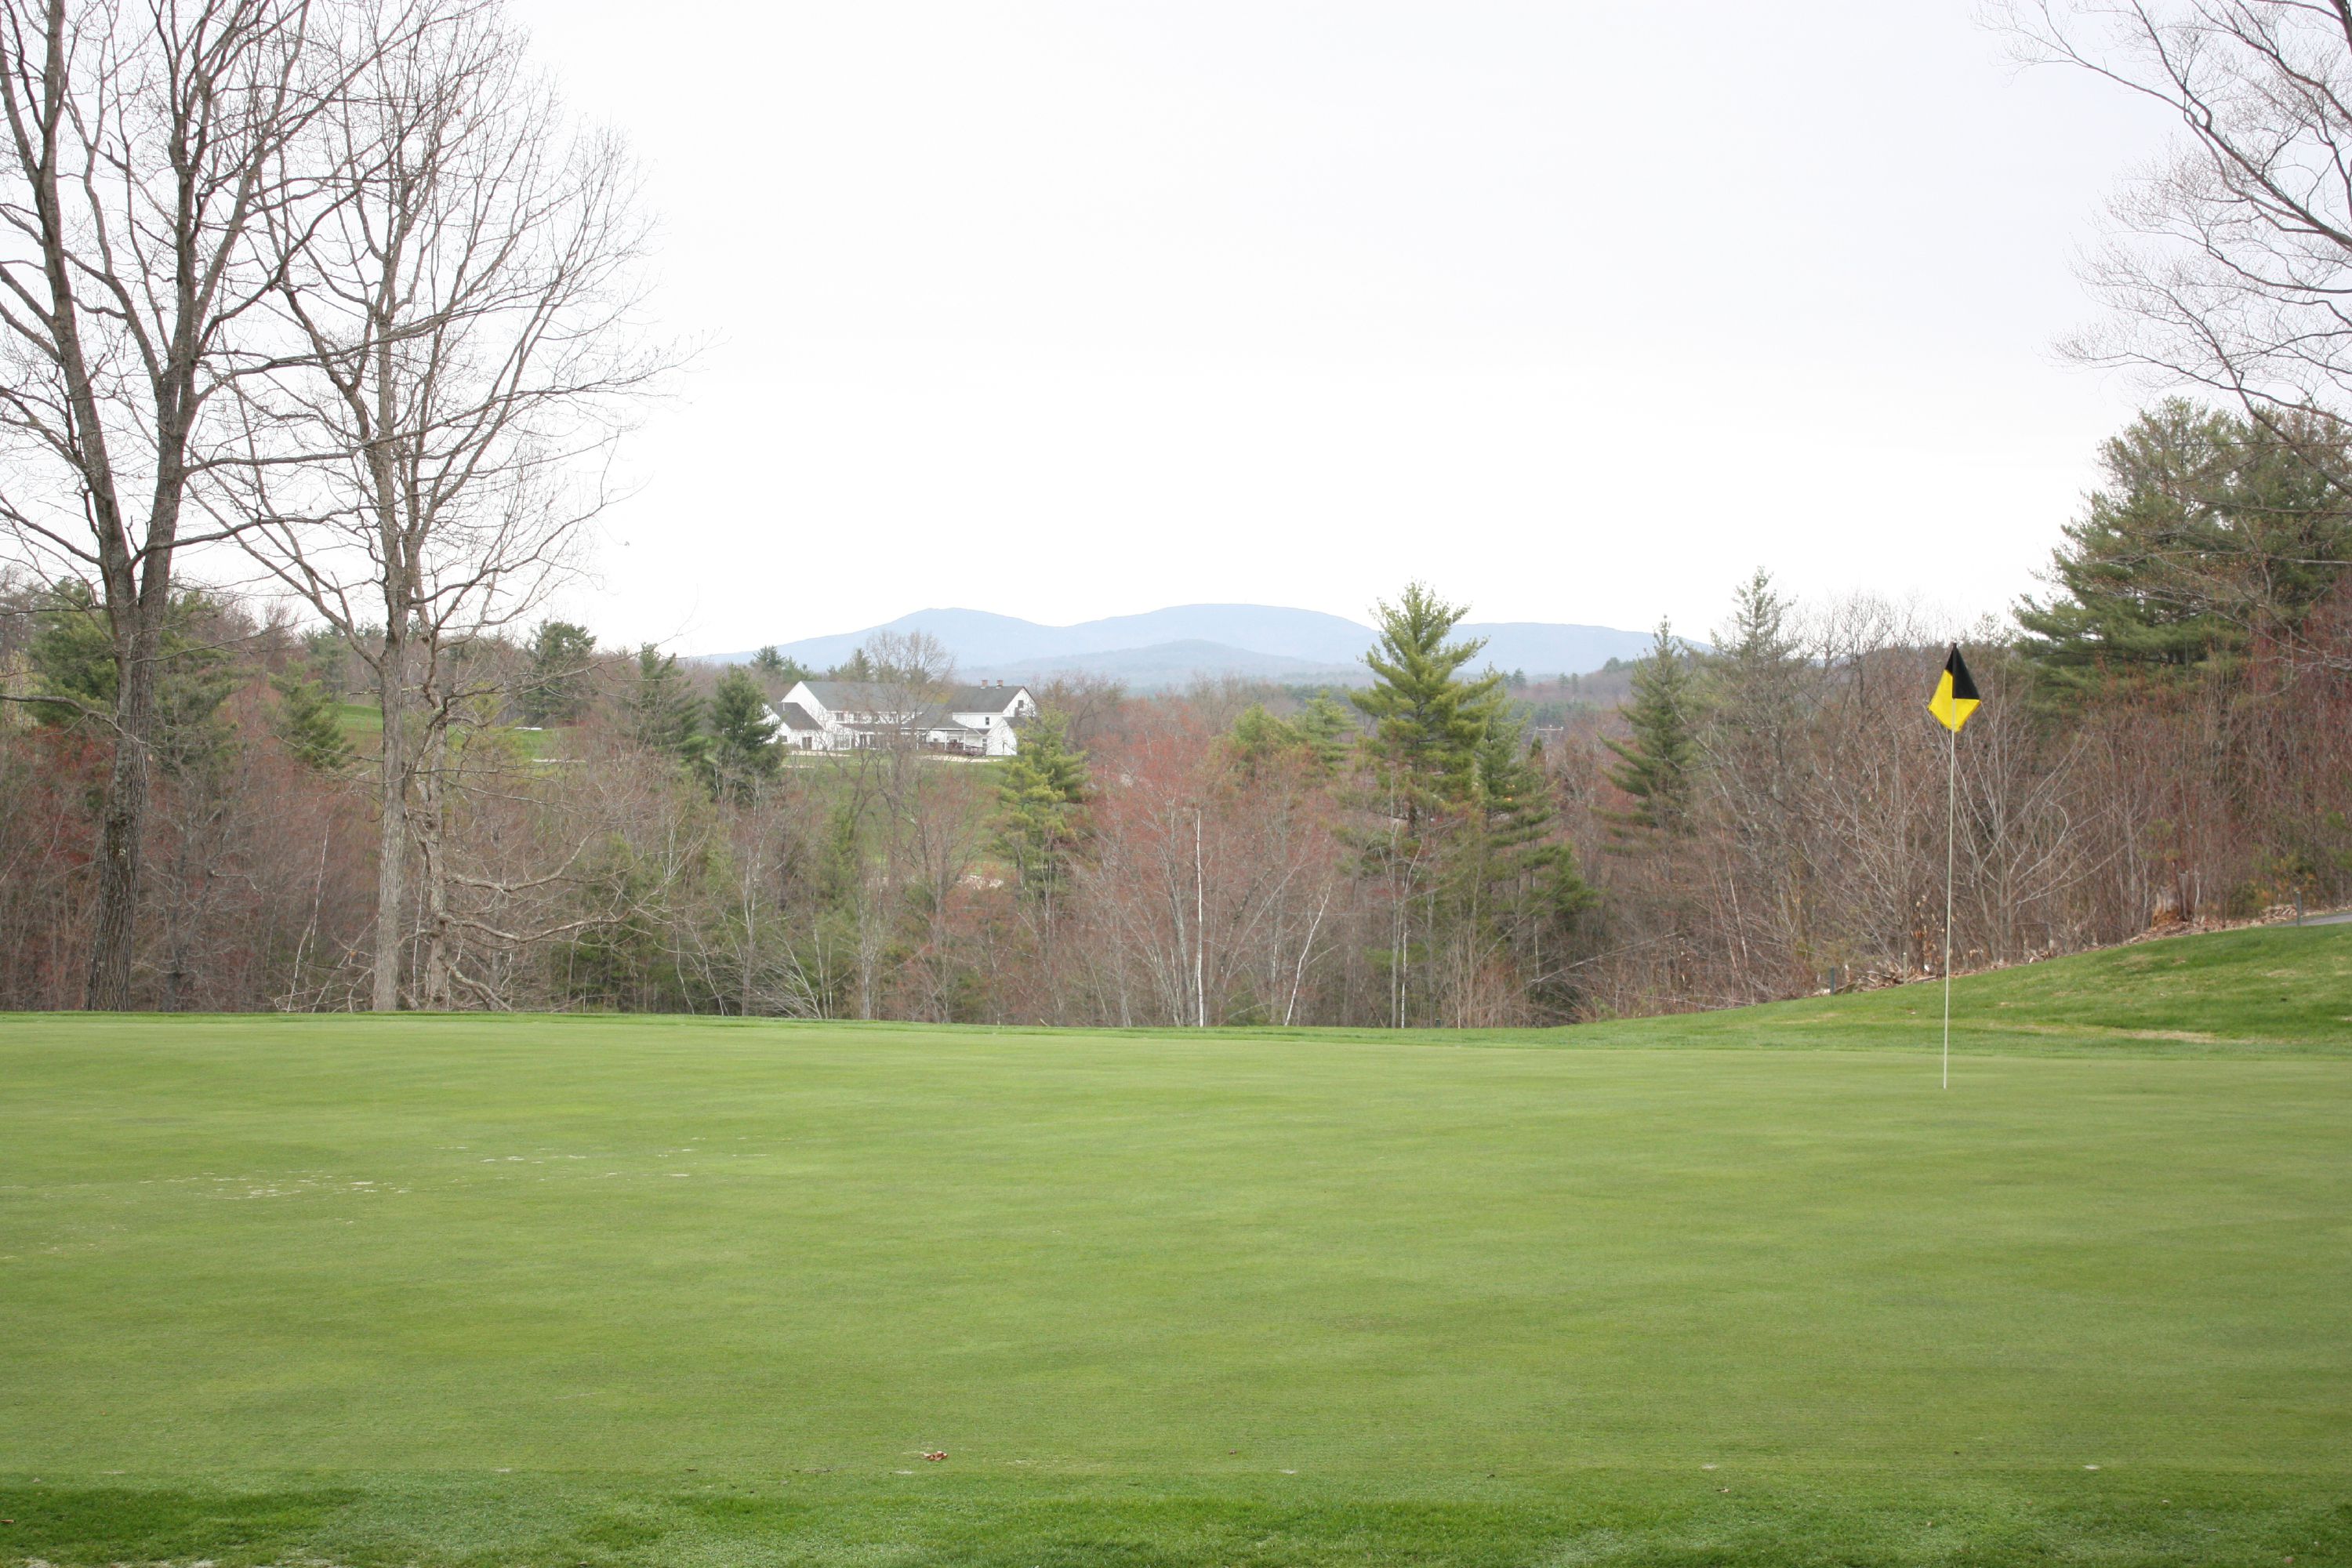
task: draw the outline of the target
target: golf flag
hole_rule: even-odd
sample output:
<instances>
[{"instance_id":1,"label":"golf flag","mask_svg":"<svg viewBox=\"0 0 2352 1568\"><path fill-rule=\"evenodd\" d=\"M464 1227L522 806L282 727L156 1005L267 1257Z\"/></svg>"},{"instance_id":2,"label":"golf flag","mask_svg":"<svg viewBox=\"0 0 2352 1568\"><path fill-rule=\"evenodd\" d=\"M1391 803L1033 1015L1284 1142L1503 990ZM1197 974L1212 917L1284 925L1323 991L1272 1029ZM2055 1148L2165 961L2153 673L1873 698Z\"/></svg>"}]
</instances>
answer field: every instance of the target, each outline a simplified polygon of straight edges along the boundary
<instances>
[{"instance_id":1,"label":"golf flag","mask_svg":"<svg viewBox=\"0 0 2352 1568\"><path fill-rule=\"evenodd\" d=\"M1956 734L1979 705L1979 692L1958 646L1954 643L1928 707L1937 720Z\"/></svg>"}]
</instances>

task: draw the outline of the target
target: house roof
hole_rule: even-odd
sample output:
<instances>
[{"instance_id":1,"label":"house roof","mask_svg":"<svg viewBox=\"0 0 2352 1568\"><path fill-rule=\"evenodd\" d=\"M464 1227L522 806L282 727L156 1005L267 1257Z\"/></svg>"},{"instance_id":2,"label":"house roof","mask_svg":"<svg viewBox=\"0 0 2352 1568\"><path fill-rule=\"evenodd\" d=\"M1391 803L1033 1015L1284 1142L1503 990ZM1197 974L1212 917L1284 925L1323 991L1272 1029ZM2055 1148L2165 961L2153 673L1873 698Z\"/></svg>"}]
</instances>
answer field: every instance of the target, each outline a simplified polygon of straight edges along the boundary
<instances>
[{"instance_id":1,"label":"house roof","mask_svg":"<svg viewBox=\"0 0 2352 1568\"><path fill-rule=\"evenodd\" d=\"M804 682L811 695L830 712L895 712L911 696L919 695L913 689L885 682L821 679ZM972 684L951 689L942 704L922 703L912 722L924 722L928 715L940 710L1002 713L1026 688L1010 685L1001 687Z\"/></svg>"},{"instance_id":2,"label":"house roof","mask_svg":"<svg viewBox=\"0 0 2352 1568\"><path fill-rule=\"evenodd\" d=\"M877 711L895 699L896 694L877 683L844 680L813 679L803 683L812 696L828 711Z\"/></svg>"},{"instance_id":3,"label":"house roof","mask_svg":"<svg viewBox=\"0 0 2352 1568\"><path fill-rule=\"evenodd\" d=\"M797 703L784 702L772 710L786 729L793 731L820 731L823 727L803 707Z\"/></svg>"},{"instance_id":4,"label":"house roof","mask_svg":"<svg viewBox=\"0 0 2352 1568\"><path fill-rule=\"evenodd\" d=\"M945 706L953 710L1000 713L1009 707L1016 697L1026 691L1025 686L1014 685L967 685L957 688L949 696Z\"/></svg>"}]
</instances>

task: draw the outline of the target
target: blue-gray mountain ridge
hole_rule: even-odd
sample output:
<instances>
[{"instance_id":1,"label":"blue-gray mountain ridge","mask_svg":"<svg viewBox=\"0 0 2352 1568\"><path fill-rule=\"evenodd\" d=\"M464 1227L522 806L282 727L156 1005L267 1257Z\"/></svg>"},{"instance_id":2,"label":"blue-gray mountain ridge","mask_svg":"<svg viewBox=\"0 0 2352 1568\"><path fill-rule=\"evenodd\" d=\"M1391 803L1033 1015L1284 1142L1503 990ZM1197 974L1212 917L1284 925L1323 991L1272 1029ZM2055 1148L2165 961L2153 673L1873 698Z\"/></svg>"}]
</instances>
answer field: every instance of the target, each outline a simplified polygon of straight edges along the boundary
<instances>
[{"instance_id":1,"label":"blue-gray mountain ridge","mask_svg":"<svg viewBox=\"0 0 2352 1568\"><path fill-rule=\"evenodd\" d=\"M1364 679L1363 655L1377 639L1372 627L1339 616L1289 607L1223 604L1183 605L1056 626L961 607L924 609L877 626L778 643L779 652L814 669L835 666L878 632L928 633L954 654L960 672L971 679L1043 679L1059 675L1095 674L1142 687L1180 685L1195 677L1230 676L1286 681ZM1480 663L1539 678L1595 671L1613 658L1637 658L1650 644L1650 633L1582 625L1513 622L1463 624L1456 636L1488 639ZM749 650L713 656L718 662L737 663L751 657Z\"/></svg>"}]
</instances>

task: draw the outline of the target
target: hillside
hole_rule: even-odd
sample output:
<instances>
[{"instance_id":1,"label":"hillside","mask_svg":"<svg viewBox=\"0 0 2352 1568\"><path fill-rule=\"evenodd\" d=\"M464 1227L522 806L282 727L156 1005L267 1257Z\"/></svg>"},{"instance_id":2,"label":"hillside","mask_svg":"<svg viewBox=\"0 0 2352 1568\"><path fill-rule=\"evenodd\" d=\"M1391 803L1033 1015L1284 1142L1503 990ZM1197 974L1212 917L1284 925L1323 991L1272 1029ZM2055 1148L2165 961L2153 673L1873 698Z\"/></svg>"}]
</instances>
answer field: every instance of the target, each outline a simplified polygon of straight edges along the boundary
<instances>
[{"instance_id":1,"label":"hillside","mask_svg":"<svg viewBox=\"0 0 2352 1568\"><path fill-rule=\"evenodd\" d=\"M2265 927L2154 940L1954 979L1954 1047L2000 1053L2053 1050L2201 1053L2252 1048L2352 1055L2352 926ZM1942 985L1931 980L1887 989L1706 1013L1615 1022L1555 1033L1587 1044L1884 1048L1894 1041L1940 1040Z\"/></svg>"}]
</instances>

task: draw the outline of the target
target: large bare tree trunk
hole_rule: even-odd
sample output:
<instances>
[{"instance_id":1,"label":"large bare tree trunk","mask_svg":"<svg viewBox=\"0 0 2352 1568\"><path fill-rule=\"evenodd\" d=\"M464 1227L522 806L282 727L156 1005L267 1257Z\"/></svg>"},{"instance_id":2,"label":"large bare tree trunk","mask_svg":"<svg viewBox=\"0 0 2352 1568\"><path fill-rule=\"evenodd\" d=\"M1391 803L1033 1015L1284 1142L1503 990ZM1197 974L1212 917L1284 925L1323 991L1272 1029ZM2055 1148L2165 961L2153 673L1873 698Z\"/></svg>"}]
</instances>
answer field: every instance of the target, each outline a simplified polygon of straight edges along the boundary
<instances>
[{"instance_id":1,"label":"large bare tree trunk","mask_svg":"<svg viewBox=\"0 0 2352 1568\"><path fill-rule=\"evenodd\" d=\"M405 677L406 644L396 623L389 623L376 670L383 730L378 773L380 789L376 912L373 940L371 1009L379 1013L399 1009L402 950L404 944L404 886L408 837Z\"/></svg>"},{"instance_id":2,"label":"large bare tree trunk","mask_svg":"<svg viewBox=\"0 0 2352 1568\"><path fill-rule=\"evenodd\" d=\"M130 1008L143 845L149 799L150 757L147 739L152 732L154 709L152 675L142 674L126 680L125 700L117 709L118 731L101 806L91 953L85 984L84 1006L91 1010L121 1011ZM134 658L121 662L134 669L143 662Z\"/></svg>"},{"instance_id":3,"label":"large bare tree trunk","mask_svg":"<svg viewBox=\"0 0 2352 1568\"><path fill-rule=\"evenodd\" d=\"M418 983L418 1005L429 1011L450 1011L457 1005L457 963L451 911L448 823L450 783L448 731L435 714L422 741L417 778L419 788L418 809L409 816L418 856L419 885L419 922L422 937Z\"/></svg>"}]
</instances>

